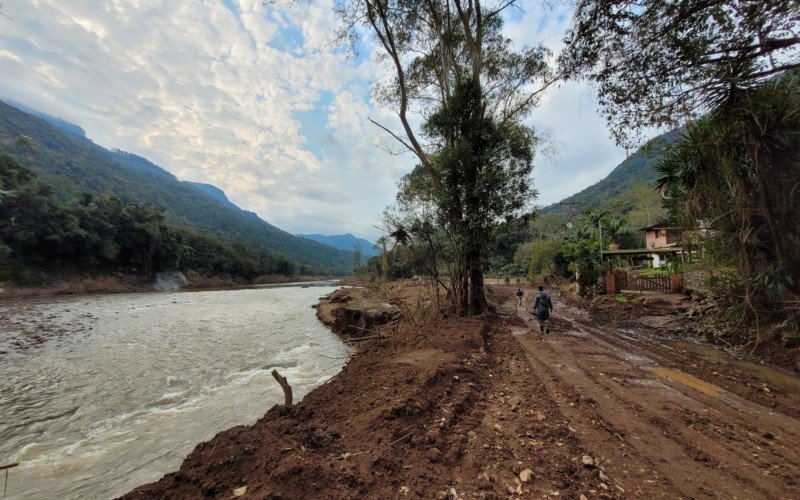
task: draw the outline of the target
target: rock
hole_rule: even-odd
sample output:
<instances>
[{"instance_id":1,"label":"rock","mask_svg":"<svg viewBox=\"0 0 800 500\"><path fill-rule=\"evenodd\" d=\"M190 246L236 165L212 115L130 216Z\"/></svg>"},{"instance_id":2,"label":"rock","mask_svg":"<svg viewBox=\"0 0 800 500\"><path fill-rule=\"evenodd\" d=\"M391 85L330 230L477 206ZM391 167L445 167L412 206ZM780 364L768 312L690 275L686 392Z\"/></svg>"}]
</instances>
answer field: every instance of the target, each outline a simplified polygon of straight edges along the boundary
<instances>
[{"instance_id":1,"label":"rock","mask_svg":"<svg viewBox=\"0 0 800 500\"><path fill-rule=\"evenodd\" d=\"M502 429L502 427L499 423L494 425L494 429L497 431L501 431Z\"/></svg>"},{"instance_id":2,"label":"rock","mask_svg":"<svg viewBox=\"0 0 800 500\"><path fill-rule=\"evenodd\" d=\"M233 490L233 497L239 497L244 495L247 491L248 487L247 486L243 486Z\"/></svg>"},{"instance_id":3,"label":"rock","mask_svg":"<svg viewBox=\"0 0 800 500\"><path fill-rule=\"evenodd\" d=\"M526 469L519 473L519 478L522 482L527 483L531 481L533 476L533 471L530 469Z\"/></svg>"},{"instance_id":4,"label":"rock","mask_svg":"<svg viewBox=\"0 0 800 500\"><path fill-rule=\"evenodd\" d=\"M537 422L538 421L543 421L546 419L545 415L544 415L540 412L539 411L536 415Z\"/></svg>"},{"instance_id":5,"label":"rock","mask_svg":"<svg viewBox=\"0 0 800 500\"><path fill-rule=\"evenodd\" d=\"M588 498L583 494L580 495L580 500L588 500Z\"/></svg>"},{"instance_id":6,"label":"rock","mask_svg":"<svg viewBox=\"0 0 800 500\"><path fill-rule=\"evenodd\" d=\"M437 463L441 461L443 456L443 453L437 448L434 447L429 449L426 455L429 460L433 463Z\"/></svg>"},{"instance_id":7,"label":"rock","mask_svg":"<svg viewBox=\"0 0 800 500\"><path fill-rule=\"evenodd\" d=\"M598 476L601 481L608 483L610 483L610 479L604 474L603 470L598 470Z\"/></svg>"},{"instance_id":8,"label":"rock","mask_svg":"<svg viewBox=\"0 0 800 500\"><path fill-rule=\"evenodd\" d=\"M492 481L488 473L484 472L479 474L477 478L478 482L478 487L482 490L486 490L491 489L492 485L491 486Z\"/></svg>"},{"instance_id":9,"label":"rock","mask_svg":"<svg viewBox=\"0 0 800 500\"><path fill-rule=\"evenodd\" d=\"M446 491L438 491L436 494L436 496L437 500L443 500L447 499L448 495L448 492Z\"/></svg>"},{"instance_id":10,"label":"rock","mask_svg":"<svg viewBox=\"0 0 800 500\"><path fill-rule=\"evenodd\" d=\"M594 459L590 456L588 455L584 455L581 460L583 465L586 467L590 467L588 468L594 467L595 463Z\"/></svg>"},{"instance_id":11,"label":"rock","mask_svg":"<svg viewBox=\"0 0 800 500\"><path fill-rule=\"evenodd\" d=\"M179 290L188 283L188 281L184 274L180 271L172 271L168 272L157 273L153 289L156 291L177 291Z\"/></svg>"}]
</instances>

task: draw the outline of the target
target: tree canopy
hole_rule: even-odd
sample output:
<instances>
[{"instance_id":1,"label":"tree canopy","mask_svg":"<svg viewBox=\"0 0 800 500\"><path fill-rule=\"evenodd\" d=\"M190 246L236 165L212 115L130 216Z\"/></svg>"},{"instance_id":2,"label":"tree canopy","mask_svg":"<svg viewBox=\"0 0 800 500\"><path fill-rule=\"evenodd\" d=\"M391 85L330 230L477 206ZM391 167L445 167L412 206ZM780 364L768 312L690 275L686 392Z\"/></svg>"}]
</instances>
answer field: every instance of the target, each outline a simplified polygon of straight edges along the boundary
<instances>
[{"instance_id":1,"label":"tree canopy","mask_svg":"<svg viewBox=\"0 0 800 500\"><path fill-rule=\"evenodd\" d=\"M680 121L696 117L735 97L737 92L760 84L788 70L800 67L798 44L800 40L800 4L795 0L580 0L577 5L573 25L565 38L566 48L560 57L562 69L571 75L587 75L598 84L599 101L618 142L636 142L636 131L648 127L673 126Z\"/></svg>"}]
</instances>

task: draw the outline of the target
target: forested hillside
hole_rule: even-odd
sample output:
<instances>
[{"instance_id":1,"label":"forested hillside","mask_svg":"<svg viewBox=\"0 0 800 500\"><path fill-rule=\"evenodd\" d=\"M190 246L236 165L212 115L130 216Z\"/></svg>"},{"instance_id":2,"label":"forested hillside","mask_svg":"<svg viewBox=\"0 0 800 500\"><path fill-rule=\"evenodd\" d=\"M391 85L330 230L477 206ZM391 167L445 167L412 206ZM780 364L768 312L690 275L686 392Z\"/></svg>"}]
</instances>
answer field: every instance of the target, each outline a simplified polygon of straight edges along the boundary
<instances>
[{"instance_id":1,"label":"forested hillside","mask_svg":"<svg viewBox=\"0 0 800 500\"><path fill-rule=\"evenodd\" d=\"M151 203L165 208L166 222L173 226L189 226L199 231L211 233L225 240L245 245L256 251L264 251L283 254L303 267L306 272L333 273L345 273L350 270L353 260L352 253L293 236L230 203L222 192L210 186L178 181L173 175L143 158L124 152L107 150L85 138L77 126L66 132L68 124L62 122L55 125L0 101L0 137L4 151L20 163L38 172L43 179L65 189L111 194L124 203Z\"/></svg>"},{"instance_id":2,"label":"forested hillside","mask_svg":"<svg viewBox=\"0 0 800 500\"><path fill-rule=\"evenodd\" d=\"M657 177L656 166L661 156L664 147L675 142L680 136L680 129L656 137L640 148L616 167L601 181L555 204L545 207L542 211L543 215L555 214L567 218L587 212L604 209L630 217L632 225L645 225L656 222L663 212L655 186Z\"/></svg>"}]
</instances>

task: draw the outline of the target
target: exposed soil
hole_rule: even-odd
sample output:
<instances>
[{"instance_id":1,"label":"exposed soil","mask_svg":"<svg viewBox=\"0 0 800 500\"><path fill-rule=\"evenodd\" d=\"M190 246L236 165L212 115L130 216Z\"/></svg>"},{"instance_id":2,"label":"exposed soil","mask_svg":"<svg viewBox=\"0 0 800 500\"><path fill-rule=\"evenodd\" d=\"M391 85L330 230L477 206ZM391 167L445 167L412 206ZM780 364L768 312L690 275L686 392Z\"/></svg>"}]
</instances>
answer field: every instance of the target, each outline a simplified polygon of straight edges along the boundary
<instances>
[{"instance_id":1,"label":"exposed soil","mask_svg":"<svg viewBox=\"0 0 800 500\"><path fill-rule=\"evenodd\" d=\"M346 369L291 408L274 407L254 425L233 428L198 446L177 471L127 494L125 498L350 498L354 497L491 498L525 497L608 498L632 496L659 497L791 498L800 495L797 474L800 463L800 423L797 419L798 394L762 384L759 378L669 344L682 321L672 306L656 305L638 323L625 316L612 318L557 302L550 335L541 335L525 308L516 308L512 297L516 287L494 286L492 302L501 305L497 316L415 323L404 314L398 321L363 323L368 332ZM352 308L357 303L374 312L385 308L386 301L365 290L351 289L326 302ZM337 316L362 318L320 306L320 316L334 322ZM415 291L408 289L399 294L406 304L387 304L405 311Z\"/></svg>"}]
</instances>

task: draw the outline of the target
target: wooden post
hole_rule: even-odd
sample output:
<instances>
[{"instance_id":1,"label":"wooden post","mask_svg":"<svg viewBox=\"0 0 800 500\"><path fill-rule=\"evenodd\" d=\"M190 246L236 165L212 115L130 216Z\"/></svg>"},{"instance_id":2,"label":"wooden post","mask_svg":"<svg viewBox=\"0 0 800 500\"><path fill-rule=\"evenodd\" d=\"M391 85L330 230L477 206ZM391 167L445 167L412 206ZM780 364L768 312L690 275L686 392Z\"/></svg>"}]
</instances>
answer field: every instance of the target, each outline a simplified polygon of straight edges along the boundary
<instances>
[{"instance_id":1,"label":"wooden post","mask_svg":"<svg viewBox=\"0 0 800 500\"><path fill-rule=\"evenodd\" d=\"M5 478L3 492L3 499L7 498L6 497L8 480L9 469L19 466L19 462L13 462L15 463L0 464L0 470L5 470Z\"/></svg>"},{"instance_id":2,"label":"wooden post","mask_svg":"<svg viewBox=\"0 0 800 500\"><path fill-rule=\"evenodd\" d=\"M682 275L679 274L675 275L670 275L670 293L678 293L682 286Z\"/></svg>"},{"instance_id":3,"label":"wooden post","mask_svg":"<svg viewBox=\"0 0 800 500\"><path fill-rule=\"evenodd\" d=\"M292 406L293 402L292 388L287 382L286 377L280 375L275 368L271 373L272 375L280 385L282 388L284 393L285 401L284 406Z\"/></svg>"},{"instance_id":4,"label":"wooden post","mask_svg":"<svg viewBox=\"0 0 800 500\"><path fill-rule=\"evenodd\" d=\"M615 274L612 270L606 274L606 293L610 295L616 294L616 278Z\"/></svg>"}]
</instances>

